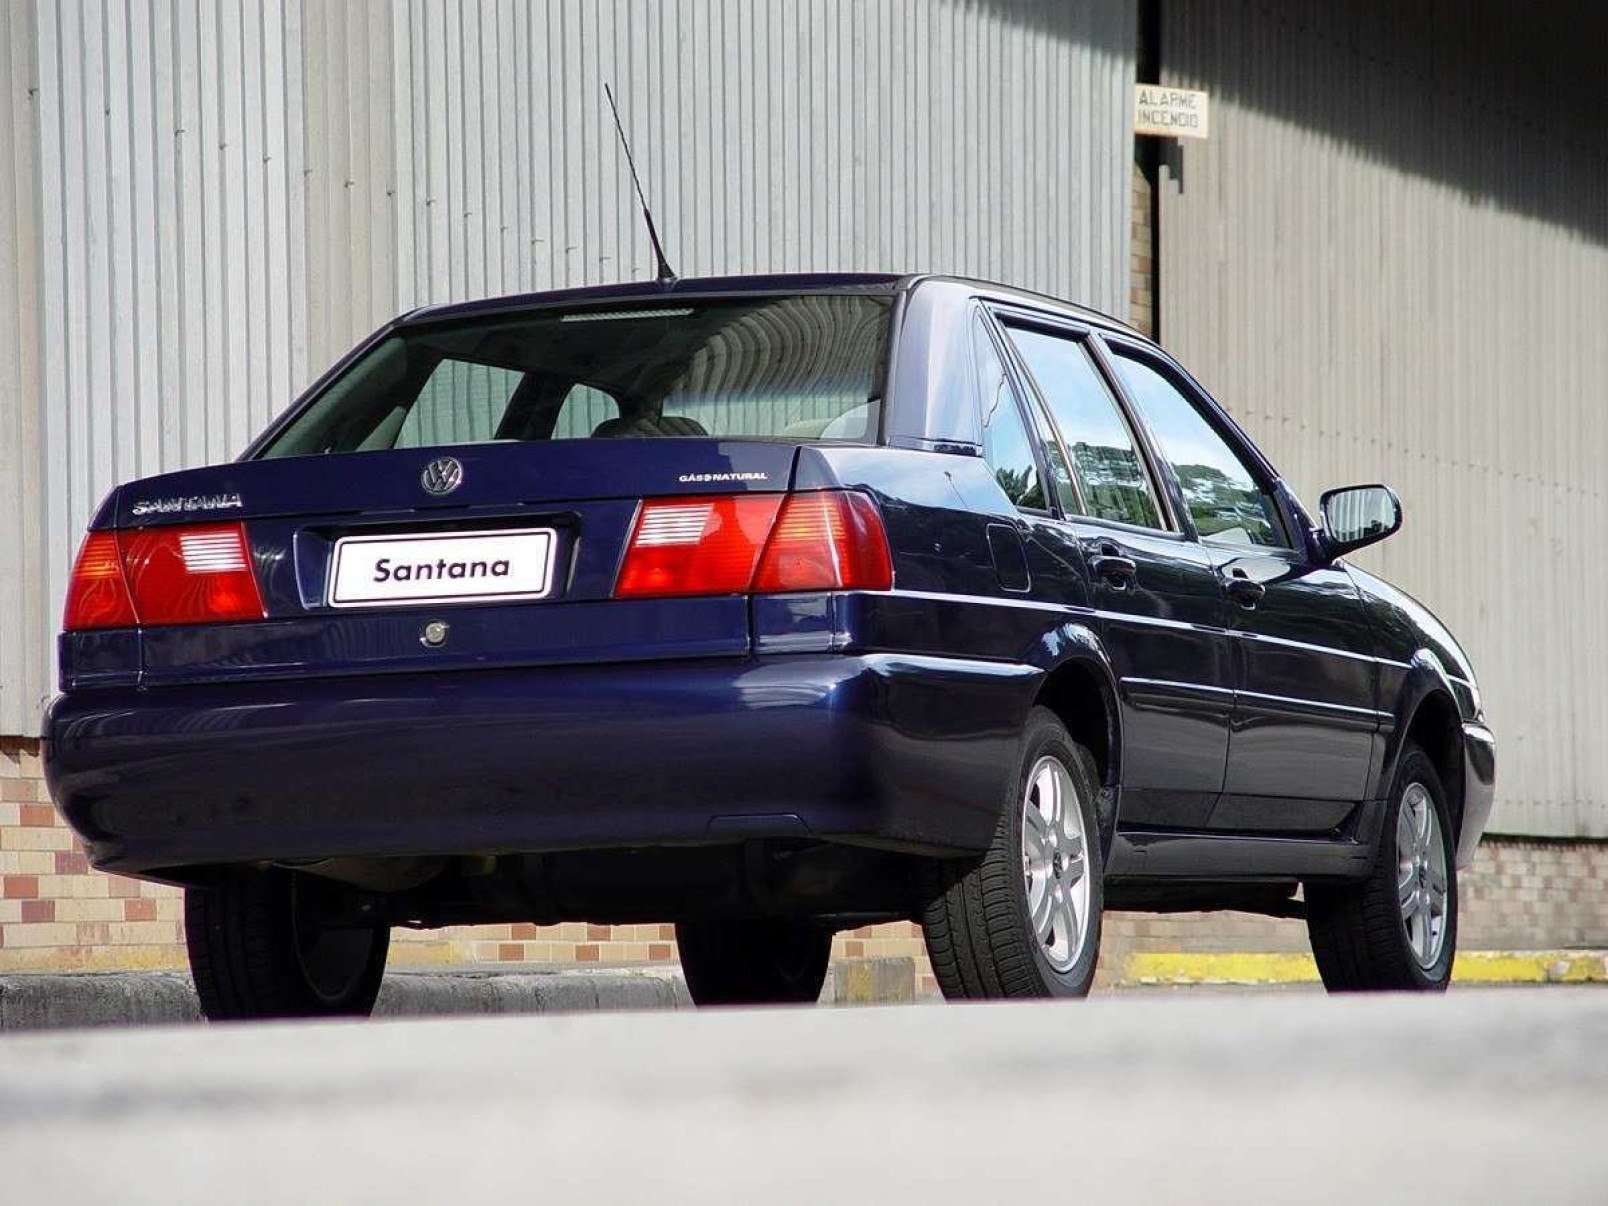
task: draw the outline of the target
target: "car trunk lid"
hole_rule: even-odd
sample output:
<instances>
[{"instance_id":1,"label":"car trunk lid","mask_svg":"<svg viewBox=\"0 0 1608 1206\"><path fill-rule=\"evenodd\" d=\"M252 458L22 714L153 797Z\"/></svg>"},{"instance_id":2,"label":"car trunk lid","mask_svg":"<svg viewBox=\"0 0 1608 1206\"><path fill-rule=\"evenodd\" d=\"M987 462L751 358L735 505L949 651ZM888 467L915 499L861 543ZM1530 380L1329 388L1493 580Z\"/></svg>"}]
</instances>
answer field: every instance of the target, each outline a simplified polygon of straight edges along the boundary
<instances>
[{"instance_id":1,"label":"car trunk lid","mask_svg":"<svg viewBox=\"0 0 1608 1206\"><path fill-rule=\"evenodd\" d=\"M141 679L149 684L265 677L416 671L481 665L538 665L746 654L750 646L750 608L743 594L663 599L613 599L614 583L642 499L786 491L798 446L788 442L703 439L621 439L501 443L247 461L149 478L122 488L113 514L118 529L242 522L266 616L259 621L143 627L140 634ZM521 577L521 555L541 582Z\"/></svg>"}]
</instances>

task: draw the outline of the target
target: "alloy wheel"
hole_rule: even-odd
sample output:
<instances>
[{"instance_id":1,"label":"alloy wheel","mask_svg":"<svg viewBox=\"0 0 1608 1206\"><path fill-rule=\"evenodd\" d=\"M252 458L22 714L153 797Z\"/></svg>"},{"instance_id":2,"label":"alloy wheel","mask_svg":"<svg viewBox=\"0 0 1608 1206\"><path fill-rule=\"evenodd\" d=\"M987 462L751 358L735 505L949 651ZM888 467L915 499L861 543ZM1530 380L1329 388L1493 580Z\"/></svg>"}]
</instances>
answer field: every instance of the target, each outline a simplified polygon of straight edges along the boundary
<instances>
[{"instance_id":1,"label":"alloy wheel","mask_svg":"<svg viewBox=\"0 0 1608 1206\"><path fill-rule=\"evenodd\" d=\"M1022 805L1022 850L1027 909L1031 926L1046 961L1056 972L1069 972L1082 953L1090 925L1090 879L1084 816L1071 773L1057 757L1046 755L1035 763L1028 777Z\"/></svg>"},{"instance_id":2,"label":"alloy wheel","mask_svg":"<svg viewBox=\"0 0 1608 1206\"><path fill-rule=\"evenodd\" d=\"M1405 788L1398 814L1396 846L1398 900L1410 950L1419 966L1427 970L1436 965L1445 943L1449 890L1447 859L1433 797L1424 785L1415 781Z\"/></svg>"}]
</instances>

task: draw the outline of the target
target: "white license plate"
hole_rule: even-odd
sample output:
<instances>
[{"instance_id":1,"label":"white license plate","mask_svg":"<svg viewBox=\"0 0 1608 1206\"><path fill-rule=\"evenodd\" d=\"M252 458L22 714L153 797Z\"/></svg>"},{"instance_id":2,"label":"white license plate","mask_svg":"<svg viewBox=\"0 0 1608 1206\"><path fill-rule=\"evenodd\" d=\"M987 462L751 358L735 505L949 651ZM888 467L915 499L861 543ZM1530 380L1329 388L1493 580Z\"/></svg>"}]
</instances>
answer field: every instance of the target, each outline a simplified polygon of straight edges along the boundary
<instances>
[{"instance_id":1,"label":"white license plate","mask_svg":"<svg viewBox=\"0 0 1608 1206\"><path fill-rule=\"evenodd\" d=\"M552 585L555 533L547 529L426 535L345 537L336 542L328 603L335 607L379 606L456 602L529 600L547 597Z\"/></svg>"}]
</instances>

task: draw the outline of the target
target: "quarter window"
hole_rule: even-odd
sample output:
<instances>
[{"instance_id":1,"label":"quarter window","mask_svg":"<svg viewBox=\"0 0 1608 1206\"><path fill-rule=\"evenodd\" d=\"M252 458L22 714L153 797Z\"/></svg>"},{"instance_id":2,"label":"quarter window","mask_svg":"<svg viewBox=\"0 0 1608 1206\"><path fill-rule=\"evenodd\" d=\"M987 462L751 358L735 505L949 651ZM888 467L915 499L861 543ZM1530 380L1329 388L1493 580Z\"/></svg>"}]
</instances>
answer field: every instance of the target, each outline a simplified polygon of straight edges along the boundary
<instances>
[{"instance_id":1,"label":"quarter window","mask_svg":"<svg viewBox=\"0 0 1608 1206\"><path fill-rule=\"evenodd\" d=\"M1177 477L1194 526L1203 540L1219 544L1287 547L1276 504L1235 451L1176 384L1149 363L1114 348L1117 371L1142 418Z\"/></svg>"},{"instance_id":2,"label":"quarter window","mask_svg":"<svg viewBox=\"0 0 1608 1206\"><path fill-rule=\"evenodd\" d=\"M980 318L973 324L973 352L982 422L984 457L1004 493L1017 507L1038 511L1047 510L1045 494L1040 478L1031 440L1003 363Z\"/></svg>"},{"instance_id":3,"label":"quarter window","mask_svg":"<svg viewBox=\"0 0 1608 1206\"><path fill-rule=\"evenodd\" d=\"M1024 328L1009 328L1009 333L1047 404L1070 455L1088 516L1150 528L1162 528L1155 497L1133 435L1081 340Z\"/></svg>"}]
</instances>

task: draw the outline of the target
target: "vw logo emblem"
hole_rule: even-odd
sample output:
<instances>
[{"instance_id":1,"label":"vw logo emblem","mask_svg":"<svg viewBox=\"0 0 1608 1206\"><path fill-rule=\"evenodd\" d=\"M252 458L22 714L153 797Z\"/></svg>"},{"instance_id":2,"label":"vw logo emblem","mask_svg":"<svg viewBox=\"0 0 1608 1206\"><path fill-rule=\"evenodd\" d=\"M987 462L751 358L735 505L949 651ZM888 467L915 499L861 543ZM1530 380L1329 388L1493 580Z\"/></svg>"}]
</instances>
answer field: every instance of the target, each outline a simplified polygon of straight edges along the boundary
<instances>
[{"instance_id":1,"label":"vw logo emblem","mask_svg":"<svg viewBox=\"0 0 1608 1206\"><path fill-rule=\"evenodd\" d=\"M462 482L464 473L462 464L456 458L446 456L430 461L421 474L421 484L424 490L432 495L443 496L456 490Z\"/></svg>"}]
</instances>

